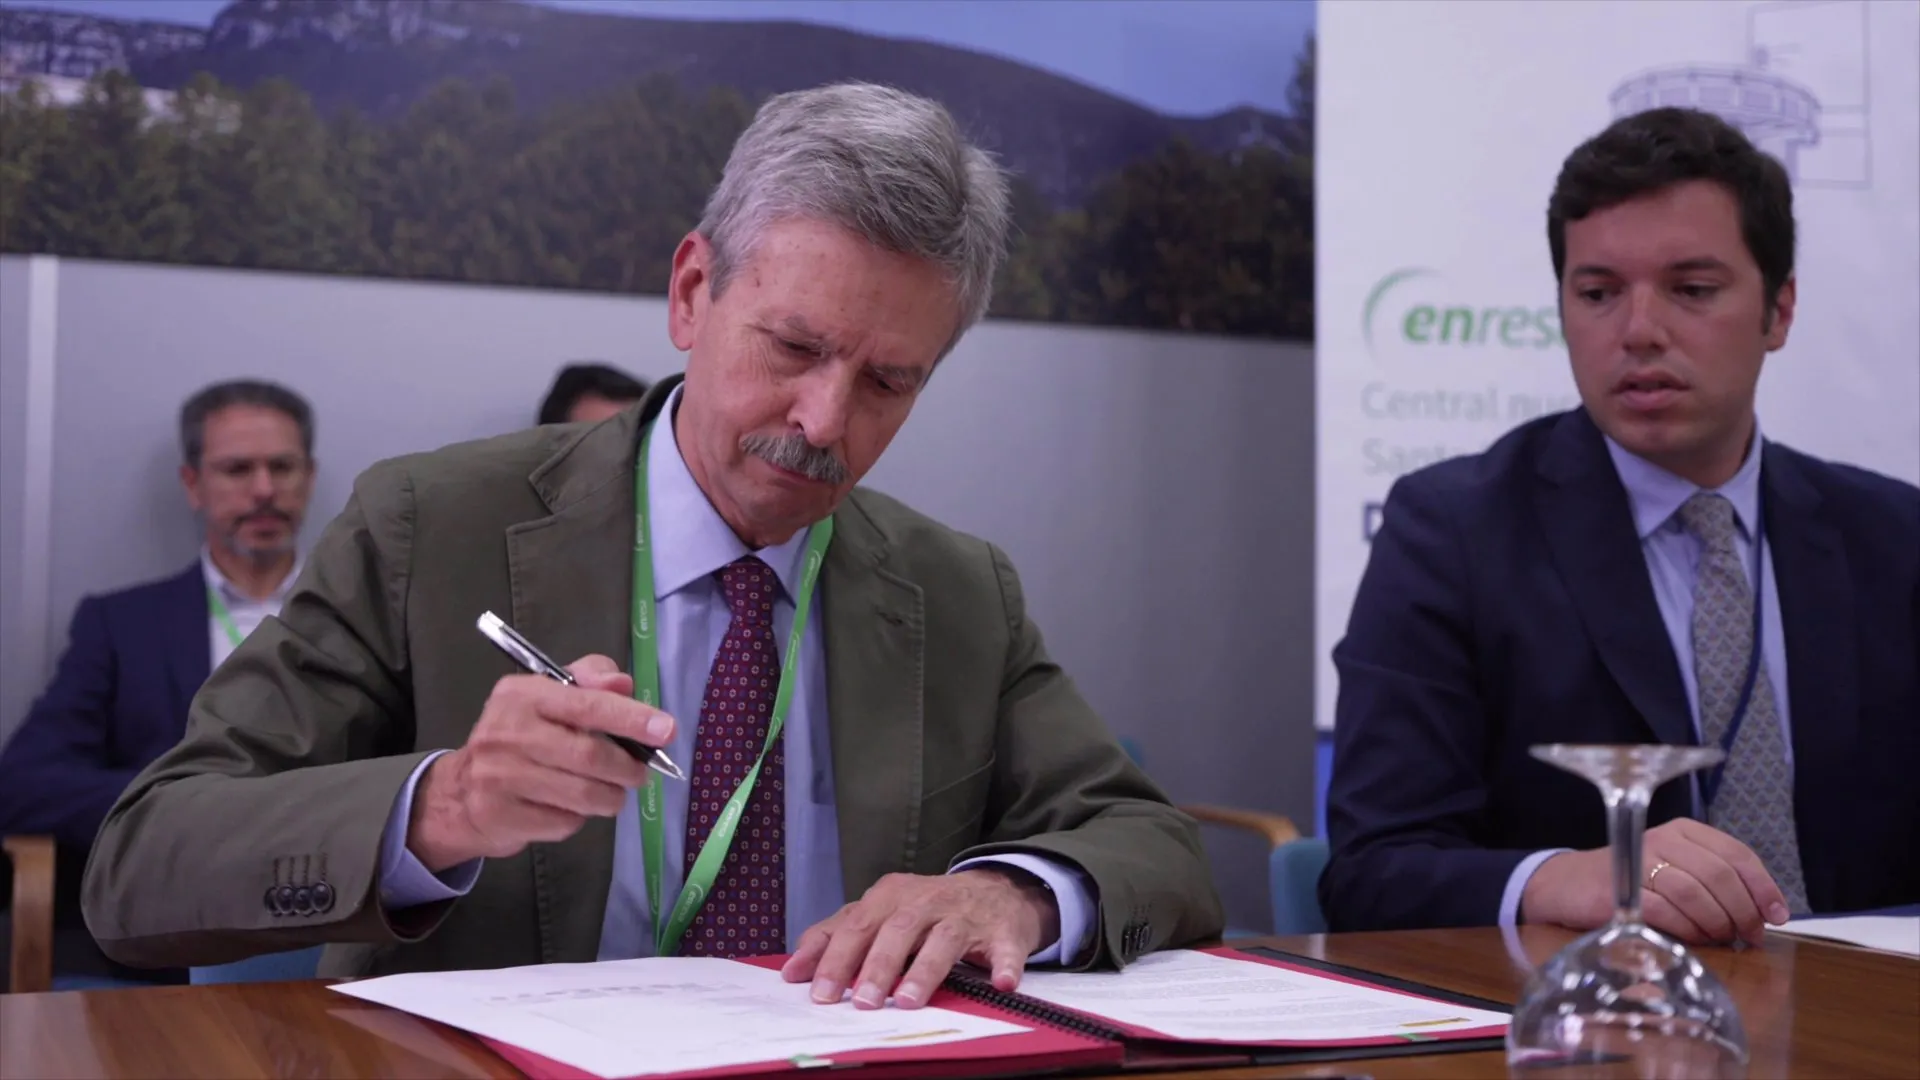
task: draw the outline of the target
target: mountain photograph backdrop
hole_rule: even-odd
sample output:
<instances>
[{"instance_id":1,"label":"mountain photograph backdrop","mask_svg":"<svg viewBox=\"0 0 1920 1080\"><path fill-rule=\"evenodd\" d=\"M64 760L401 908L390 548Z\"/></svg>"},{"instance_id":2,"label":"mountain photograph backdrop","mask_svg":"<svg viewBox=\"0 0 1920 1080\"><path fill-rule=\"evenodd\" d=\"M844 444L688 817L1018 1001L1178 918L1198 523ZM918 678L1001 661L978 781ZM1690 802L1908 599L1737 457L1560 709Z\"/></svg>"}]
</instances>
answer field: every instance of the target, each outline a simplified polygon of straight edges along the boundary
<instances>
[{"instance_id":1,"label":"mountain photograph backdrop","mask_svg":"<svg viewBox=\"0 0 1920 1080\"><path fill-rule=\"evenodd\" d=\"M0 6L0 252L650 294L664 292L673 245L695 224L734 140L767 95L850 78L881 82L938 99L1015 173L1017 239L995 295L993 317L1309 340L1313 330L1313 44L1277 61L1294 69L1284 114L1245 106L1207 117L1171 116L1040 67L964 48L799 22L678 20L555 8L508 0L234 0L206 28L54 10Z\"/></svg>"}]
</instances>

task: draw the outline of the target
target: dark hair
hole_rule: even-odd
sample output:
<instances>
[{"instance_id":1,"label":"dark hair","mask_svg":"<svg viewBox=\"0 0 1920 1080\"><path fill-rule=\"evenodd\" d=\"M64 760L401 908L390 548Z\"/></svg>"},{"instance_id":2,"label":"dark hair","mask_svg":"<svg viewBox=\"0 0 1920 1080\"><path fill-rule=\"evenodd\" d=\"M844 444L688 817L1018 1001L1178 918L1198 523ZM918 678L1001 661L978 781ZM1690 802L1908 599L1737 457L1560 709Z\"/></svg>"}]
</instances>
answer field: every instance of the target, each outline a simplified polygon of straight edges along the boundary
<instances>
[{"instance_id":1,"label":"dark hair","mask_svg":"<svg viewBox=\"0 0 1920 1080\"><path fill-rule=\"evenodd\" d=\"M615 401L634 402L644 397L648 389L646 383L610 365L594 362L566 364L559 372L539 410L538 424L564 423L573 406L584 397L591 395Z\"/></svg>"},{"instance_id":2,"label":"dark hair","mask_svg":"<svg viewBox=\"0 0 1920 1080\"><path fill-rule=\"evenodd\" d=\"M314 422L311 408L305 399L285 387L265 381L241 379L212 384L197 392L182 405L179 418L179 436L184 463L198 469L204 449L206 420L214 413L233 406L255 406L276 410L294 420L300 431L304 453L312 457L314 442Z\"/></svg>"},{"instance_id":3,"label":"dark hair","mask_svg":"<svg viewBox=\"0 0 1920 1080\"><path fill-rule=\"evenodd\" d=\"M1790 178L1781 162L1757 148L1742 132L1716 115L1691 108L1662 107L1621 118L1574 150L1566 159L1556 181L1547 212L1549 245L1556 282L1563 279L1566 254L1565 223L1681 182L1704 179L1724 185L1737 200L1743 239L1763 279L1769 322L1778 293L1793 272L1796 242Z\"/></svg>"}]
</instances>

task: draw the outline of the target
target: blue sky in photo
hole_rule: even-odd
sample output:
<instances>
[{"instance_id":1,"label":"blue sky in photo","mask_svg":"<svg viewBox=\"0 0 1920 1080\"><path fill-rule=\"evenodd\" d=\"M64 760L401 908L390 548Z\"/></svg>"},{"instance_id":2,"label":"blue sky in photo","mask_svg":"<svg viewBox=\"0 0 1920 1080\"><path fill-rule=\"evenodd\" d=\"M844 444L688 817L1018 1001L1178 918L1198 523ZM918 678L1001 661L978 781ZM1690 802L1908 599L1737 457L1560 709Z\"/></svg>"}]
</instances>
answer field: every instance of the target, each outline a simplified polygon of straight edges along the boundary
<instances>
[{"instance_id":1,"label":"blue sky in photo","mask_svg":"<svg viewBox=\"0 0 1920 1080\"><path fill-rule=\"evenodd\" d=\"M811 22L888 36L919 39L969 48L1040 66L1172 115L1207 115L1245 104L1284 112L1286 89L1299 49L1316 24L1315 0L542 0L550 6L690 19L775 19ZM107 16L206 25L226 6L225 0L0 0L0 6L70 9Z\"/></svg>"}]
</instances>

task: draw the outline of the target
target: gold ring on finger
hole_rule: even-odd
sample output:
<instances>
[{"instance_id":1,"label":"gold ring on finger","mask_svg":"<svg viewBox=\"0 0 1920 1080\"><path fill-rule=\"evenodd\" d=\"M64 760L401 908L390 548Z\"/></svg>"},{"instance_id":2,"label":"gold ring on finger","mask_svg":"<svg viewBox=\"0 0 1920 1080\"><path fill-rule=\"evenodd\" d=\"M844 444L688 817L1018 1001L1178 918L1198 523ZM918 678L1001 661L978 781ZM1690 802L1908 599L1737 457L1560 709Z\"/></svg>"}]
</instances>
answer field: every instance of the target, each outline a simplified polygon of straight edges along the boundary
<instances>
[{"instance_id":1,"label":"gold ring on finger","mask_svg":"<svg viewBox=\"0 0 1920 1080\"><path fill-rule=\"evenodd\" d=\"M1658 874L1663 870L1671 866L1671 862L1661 861L1651 868L1648 874L1646 885L1649 891L1653 890Z\"/></svg>"}]
</instances>

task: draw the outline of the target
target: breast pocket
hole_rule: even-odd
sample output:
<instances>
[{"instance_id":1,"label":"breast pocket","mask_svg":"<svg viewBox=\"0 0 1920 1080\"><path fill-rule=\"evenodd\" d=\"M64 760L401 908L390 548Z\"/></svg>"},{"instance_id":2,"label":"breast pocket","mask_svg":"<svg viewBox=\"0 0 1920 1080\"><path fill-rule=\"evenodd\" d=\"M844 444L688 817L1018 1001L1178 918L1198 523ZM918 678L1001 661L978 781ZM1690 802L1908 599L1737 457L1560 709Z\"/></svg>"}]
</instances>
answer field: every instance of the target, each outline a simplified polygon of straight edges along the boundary
<instances>
[{"instance_id":1,"label":"breast pocket","mask_svg":"<svg viewBox=\"0 0 1920 1080\"><path fill-rule=\"evenodd\" d=\"M995 760L991 757L985 764L952 781L943 784L922 797L916 867L920 873L941 873L957 853L980 842L986 811Z\"/></svg>"}]
</instances>

